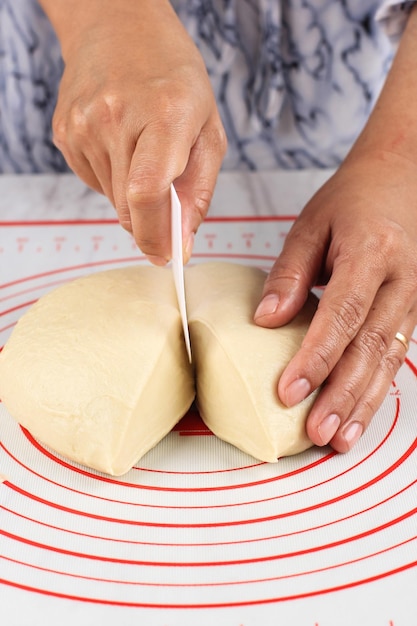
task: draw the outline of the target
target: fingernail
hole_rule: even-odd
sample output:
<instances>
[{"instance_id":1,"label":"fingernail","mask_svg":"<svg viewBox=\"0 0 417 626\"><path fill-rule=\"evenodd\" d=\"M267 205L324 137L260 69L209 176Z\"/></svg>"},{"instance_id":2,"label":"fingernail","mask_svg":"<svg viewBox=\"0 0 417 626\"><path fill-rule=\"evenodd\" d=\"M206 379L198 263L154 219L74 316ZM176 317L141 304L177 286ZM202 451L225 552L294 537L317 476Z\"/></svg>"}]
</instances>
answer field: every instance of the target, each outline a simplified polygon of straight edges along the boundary
<instances>
[{"instance_id":1,"label":"fingernail","mask_svg":"<svg viewBox=\"0 0 417 626\"><path fill-rule=\"evenodd\" d=\"M193 249L194 245L195 235L193 232L189 235L187 242L185 246L184 255L184 259L186 263L190 258L192 254Z\"/></svg>"},{"instance_id":2,"label":"fingernail","mask_svg":"<svg viewBox=\"0 0 417 626\"><path fill-rule=\"evenodd\" d=\"M333 437L337 431L341 421L338 415L334 414L330 414L322 420L318 427L318 432L322 441L323 445L328 444Z\"/></svg>"},{"instance_id":3,"label":"fingernail","mask_svg":"<svg viewBox=\"0 0 417 626\"><path fill-rule=\"evenodd\" d=\"M259 305L254 315L255 319L261 317L275 313L277 311L279 303L279 298L277 294L270 294L265 296Z\"/></svg>"},{"instance_id":4,"label":"fingernail","mask_svg":"<svg viewBox=\"0 0 417 626\"><path fill-rule=\"evenodd\" d=\"M301 378L292 382L287 389L285 394L286 400L286 405L289 407L293 406L297 404L306 398L309 394L311 389L309 381L303 378Z\"/></svg>"},{"instance_id":5,"label":"fingernail","mask_svg":"<svg viewBox=\"0 0 417 626\"><path fill-rule=\"evenodd\" d=\"M166 265L168 261L166 258L158 256L150 255L146 255L146 258L154 265L160 266L164 266Z\"/></svg>"},{"instance_id":6,"label":"fingernail","mask_svg":"<svg viewBox=\"0 0 417 626\"><path fill-rule=\"evenodd\" d=\"M348 445L350 450L354 446L363 433L363 427L361 423L357 422L351 422L346 428L343 433L343 436Z\"/></svg>"}]
</instances>

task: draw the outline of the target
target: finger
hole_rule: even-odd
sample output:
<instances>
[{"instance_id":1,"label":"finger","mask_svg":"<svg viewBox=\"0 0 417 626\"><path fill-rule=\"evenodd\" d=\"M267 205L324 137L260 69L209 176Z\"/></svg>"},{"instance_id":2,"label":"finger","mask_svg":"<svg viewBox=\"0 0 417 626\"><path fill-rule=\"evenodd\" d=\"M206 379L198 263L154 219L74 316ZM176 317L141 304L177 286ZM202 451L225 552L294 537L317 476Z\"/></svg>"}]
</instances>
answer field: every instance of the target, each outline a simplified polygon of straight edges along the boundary
<instances>
[{"instance_id":1,"label":"finger","mask_svg":"<svg viewBox=\"0 0 417 626\"><path fill-rule=\"evenodd\" d=\"M340 428L346 421L370 382L381 361L392 344L396 329L404 324L404 307L409 308L408 302L402 299L406 297L400 283L395 282L383 285L376 296L371 310L365 322L344 352L329 376L308 418L308 429L315 443L322 444L327 416L332 416L328 423L332 422L334 428Z\"/></svg>"},{"instance_id":2,"label":"finger","mask_svg":"<svg viewBox=\"0 0 417 626\"><path fill-rule=\"evenodd\" d=\"M335 261L333 274L323 294L316 312L300 349L284 371L280 379L278 389L279 397L288 407L298 403L327 379L347 348L363 325L374 302L376 295L385 276L385 267L370 267L364 272L354 258L347 258L340 262ZM403 301L401 296L399 302Z\"/></svg>"},{"instance_id":3,"label":"finger","mask_svg":"<svg viewBox=\"0 0 417 626\"><path fill-rule=\"evenodd\" d=\"M207 213L211 202L217 178L227 146L226 137L218 117L204 128L199 136L190 153L190 157L184 173L174 182L182 205L183 216L184 263L188 262L192 252L194 236Z\"/></svg>"},{"instance_id":4,"label":"finger","mask_svg":"<svg viewBox=\"0 0 417 626\"><path fill-rule=\"evenodd\" d=\"M63 155L67 164L74 173L88 186L99 193L103 194L105 193L103 188L86 157L81 153L73 153L67 149L59 148Z\"/></svg>"},{"instance_id":5,"label":"finger","mask_svg":"<svg viewBox=\"0 0 417 626\"><path fill-rule=\"evenodd\" d=\"M405 358L406 350L399 340L394 337L390 340L387 350L377 359L375 367L369 366L370 375L365 375L362 367L350 371L348 365L342 363L335 368L308 417L306 428L310 438L318 445L323 445L331 442L338 451L345 451L353 446L367 426L373 414L381 403L390 384ZM412 311L401 324L402 331L406 337L411 336L416 320L416 316ZM354 423L355 427L348 427Z\"/></svg>"},{"instance_id":6,"label":"finger","mask_svg":"<svg viewBox=\"0 0 417 626\"><path fill-rule=\"evenodd\" d=\"M98 176L96 167L91 163L90 159L79 146L89 145L91 152L96 148L96 152L99 156L93 160L100 161L101 154L91 136L91 132L85 119L81 115L73 116L61 113L58 99L58 104L55 111L52 122L53 136L53 141L55 145L62 153L68 165L77 176L90 187L96 191L108 195L110 192L110 199L112 199L111 186L107 182L106 175Z\"/></svg>"},{"instance_id":7,"label":"finger","mask_svg":"<svg viewBox=\"0 0 417 626\"><path fill-rule=\"evenodd\" d=\"M349 451L356 443L368 427L373 417L382 403L394 380L397 373L404 362L406 357L406 351L404 346L398 340L394 339L390 348L384 356L371 381L355 406L348 418L329 440L330 445L337 451L343 453ZM404 335L408 337L411 333L412 324L406 322L402 329Z\"/></svg>"},{"instance_id":8,"label":"finger","mask_svg":"<svg viewBox=\"0 0 417 626\"><path fill-rule=\"evenodd\" d=\"M133 233L132 223L130 213L127 197L127 184L129 172L135 148L135 143L129 138L123 136L114 146L110 148L110 154L112 177L112 186L114 199L114 203L117 213L120 225L129 232Z\"/></svg>"},{"instance_id":9,"label":"finger","mask_svg":"<svg viewBox=\"0 0 417 626\"><path fill-rule=\"evenodd\" d=\"M264 327L273 328L287 323L295 316L305 303L309 292L316 282L326 253L326 248L329 236L325 221L316 220L313 215L308 221L302 216L297 220L287 236L283 249L272 269L264 285L262 299L255 313L254 319L257 324Z\"/></svg>"},{"instance_id":10,"label":"finger","mask_svg":"<svg viewBox=\"0 0 417 626\"><path fill-rule=\"evenodd\" d=\"M185 169L189 159L192 143L186 133L179 133L168 132L163 135L160 130L147 127L140 136L133 155L127 179L126 194L133 234L137 244L144 254L168 261L171 256L170 219L170 185Z\"/></svg>"},{"instance_id":11,"label":"finger","mask_svg":"<svg viewBox=\"0 0 417 626\"><path fill-rule=\"evenodd\" d=\"M99 152L99 148L94 152L90 151L90 153L85 155L85 158L89 165L91 172L96 179L102 191L101 191L109 200L114 207L115 205L115 200L112 181L112 169L109 155L107 151Z\"/></svg>"},{"instance_id":12,"label":"finger","mask_svg":"<svg viewBox=\"0 0 417 626\"><path fill-rule=\"evenodd\" d=\"M90 187L96 191L105 195L109 198L110 202L115 206L115 200L113 192L111 166L108 150L104 148L100 142L95 140L91 137L83 144L88 146L88 152L79 149L78 138L79 133L73 133L65 126L67 130L64 141L61 130L60 134L54 141L57 146L61 151L68 165L77 176Z\"/></svg>"}]
</instances>

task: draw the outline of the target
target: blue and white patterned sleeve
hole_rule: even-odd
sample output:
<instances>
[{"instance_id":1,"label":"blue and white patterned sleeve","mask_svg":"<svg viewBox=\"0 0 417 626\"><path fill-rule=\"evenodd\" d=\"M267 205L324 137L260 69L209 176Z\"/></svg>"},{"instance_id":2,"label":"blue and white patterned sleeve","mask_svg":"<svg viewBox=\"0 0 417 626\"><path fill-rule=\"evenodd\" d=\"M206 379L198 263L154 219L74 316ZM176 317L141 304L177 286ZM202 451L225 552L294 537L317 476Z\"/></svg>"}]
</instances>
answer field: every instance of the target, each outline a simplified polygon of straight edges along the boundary
<instances>
[{"instance_id":1,"label":"blue and white patterned sleeve","mask_svg":"<svg viewBox=\"0 0 417 626\"><path fill-rule=\"evenodd\" d=\"M223 169L295 169L317 167L334 167L340 164L366 122L378 96L391 63L393 48L375 16L382 0L243 0L170 0L199 49L206 63L229 141L229 148L223 164Z\"/></svg>"},{"instance_id":2,"label":"blue and white patterned sleeve","mask_svg":"<svg viewBox=\"0 0 417 626\"><path fill-rule=\"evenodd\" d=\"M36 0L0 0L0 173L36 173L52 171L64 171L68 168L62 155L53 144L51 125L60 80L63 69L59 43L47 18Z\"/></svg>"},{"instance_id":3,"label":"blue and white patterned sleeve","mask_svg":"<svg viewBox=\"0 0 417 626\"><path fill-rule=\"evenodd\" d=\"M381 23L387 35L390 39L392 43L397 44L399 41L406 25L409 13L416 2L416 0L401 1L397 0L383 0L381 5L376 14L376 20Z\"/></svg>"},{"instance_id":4,"label":"blue and white patterned sleeve","mask_svg":"<svg viewBox=\"0 0 417 626\"><path fill-rule=\"evenodd\" d=\"M222 169L293 169L313 167L334 167L340 164L368 118L381 89L391 62L394 48L388 37L398 40L413 2L387 0L170 0L173 6L203 56L229 140L229 147ZM52 143L51 122L63 67L59 43L37 0L0 0L0 172L27 172L64 171L68 168L62 156Z\"/></svg>"}]
</instances>

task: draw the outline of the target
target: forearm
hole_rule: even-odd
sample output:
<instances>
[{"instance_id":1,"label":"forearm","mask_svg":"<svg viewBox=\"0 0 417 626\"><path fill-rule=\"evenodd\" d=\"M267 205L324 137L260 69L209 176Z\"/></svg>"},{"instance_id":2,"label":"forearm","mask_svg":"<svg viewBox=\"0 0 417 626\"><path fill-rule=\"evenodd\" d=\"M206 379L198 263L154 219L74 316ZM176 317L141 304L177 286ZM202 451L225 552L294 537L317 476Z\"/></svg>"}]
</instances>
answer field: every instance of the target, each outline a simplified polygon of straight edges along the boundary
<instances>
[{"instance_id":1,"label":"forearm","mask_svg":"<svg viewBox=\"0 0 417 626\"><path fill-rule=\"evenodd\" d=\"M108 26L111 32L129 35L130 31L134 31L138 41L155 36L155 31L174 20L178 28L178 20L172 7L168 0L141 0L140 4L128 0L75 0L38 0L49 19L61 44L64 61L70 52L78 46L84 37L93 38L98 29L102 38L104 27Z\"/></svg>"},{"instance_id":2,"label":"forearm","mask_svg":"<svg viewBox=\"0 0 417 626\"><path fill-rule=\"evenodd\" d=\"M417 5L412 11L384 87L369 120L347 158L347 163L352 158L359 158L370 155L382 159L388 153L410 161L417 166L417 111L416 107L417 97Z\"/></svg>"}]
</instances>

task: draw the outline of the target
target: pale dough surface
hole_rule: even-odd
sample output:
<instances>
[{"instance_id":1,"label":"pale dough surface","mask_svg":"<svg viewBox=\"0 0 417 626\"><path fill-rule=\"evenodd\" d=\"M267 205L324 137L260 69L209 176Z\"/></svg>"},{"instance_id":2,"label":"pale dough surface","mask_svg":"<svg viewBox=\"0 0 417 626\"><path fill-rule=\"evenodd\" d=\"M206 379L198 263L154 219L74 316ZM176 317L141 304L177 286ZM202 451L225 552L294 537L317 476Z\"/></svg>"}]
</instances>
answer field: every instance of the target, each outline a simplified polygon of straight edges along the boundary
<instances>
[{"instance_id":1,"label":"pale dough surface","mask_svg":"<svg viewBox=\"0 0 417 626\"><path fill-rule=\"evenodd\" d=\"M13 417L41 441L73 461L113 475L124 474L152 447L167 434L185 413L194 399L196 379L198 405L203 419L215 434L262 461L275 461L279 456L298 453L311 445L305 433L305 420L315 396L290 409L283 407L277 396L278 377L301 343L317 304L312 297L301 314L285 328L271 330L258 327L252 321L266 274L260 270L236 264L214 262L186 268L186 290L193 359L192 367L188 361L170 268L130 267L93 274L64 285L43 297L20 319L0 356L0 397Z\"/></svg>"},{"instance_id":2,"label":"pale dough surface","mask_svg":"<svg viewBox=\"0 0 417 626\"><path fill-rule=\"evenodd\" d=\"M99 273L75 280L42 297L19 321L0 356L0 397L14 418L39 439L63 455L79 463L113 475L124 474L144 454L169 432L188 409L194 398L194 381L186 353L171 270L151 267L129 267Z\"/></svg>"},{"instance_id":3,"label":"pale dough surface","mask_svg":"<svg viewBox=\"0 0 417 626\"><path fill-rule=\"evenodd\" d=\"M306 417L315 398L315 393L295 407L287 408L279 401L277 393L278 380L286 365L301 345L317 305L317 299L311 295L301 313L290 323L279 329L265 329L254 324L253 315L260 301L266 274L257 268L228 263L210 263L189 268L186 274L186 285L191 339L196 369L197 399L201 416L211 430L218 436L257 458L265 461L274 462L278 457L301 452L312 445L305 432Z\"/></svg>"}]
</instances>

